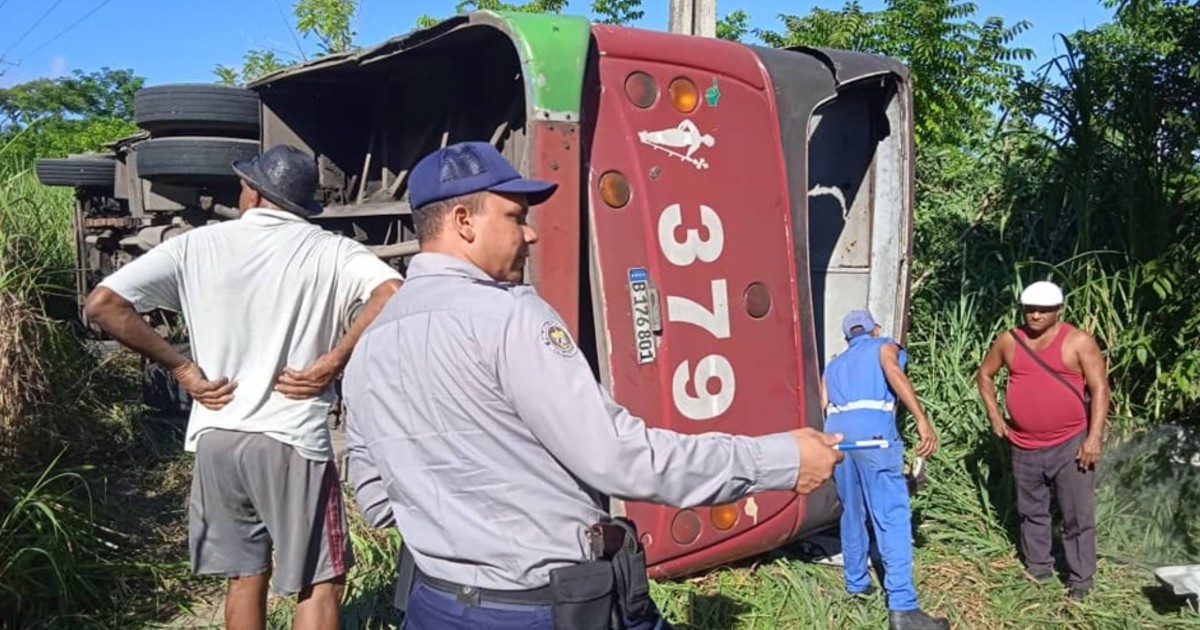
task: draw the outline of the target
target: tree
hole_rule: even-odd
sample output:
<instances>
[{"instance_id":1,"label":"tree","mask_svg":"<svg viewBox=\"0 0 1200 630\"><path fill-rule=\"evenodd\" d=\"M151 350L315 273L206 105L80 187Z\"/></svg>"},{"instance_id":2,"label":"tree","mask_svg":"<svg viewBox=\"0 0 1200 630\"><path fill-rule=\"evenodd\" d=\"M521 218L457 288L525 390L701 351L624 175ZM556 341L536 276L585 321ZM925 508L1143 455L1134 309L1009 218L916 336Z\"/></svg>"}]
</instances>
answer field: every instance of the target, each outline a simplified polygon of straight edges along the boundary
<instances>
[{"instance_id":1,"label":"tree","mask_svg":"<svg viewBox=\"0 0 1200 630\"><path fill-rule=\"evenodd\" d=\"M24 161L39 157L58 157L66 154L101 149L104 143L136 131L133 121L133 94L143 86L145 80L129 70L102 69L88 74L77 70L67 77L38 79L0 90L0 144L11 158Z\"/></svg>"},{"instance_id":2,"label":"tree","mask_svg":"<svg viewBox=\"0 0 1200 630\"><path fill-rule=\"evenodd\" d=\"M743 36L750 31L748 13L742 9L737 9L727 14L718 20L716 27L716 35L718 38L732 41L740 41Z\"/></svg>"},{"instance_id":3,"label":"tree","mask_svg":"<svg viewBox=\"0 0 1200 630\"><path fill-rule=\"evenodd\" d=\"M522 4L507 3L500 0L460 0L456 6L456 12L461 13L479 10L502 11L533 13L561 13L567 4L567 0L531 0ZM627 24L641 19L645 12L641 10L642 0L593 0L592 7L596 22L608 24ZM442 20L428 15L418 18L418 27L428 27Z\"/></svg>"},{"instance_id":4,"label":"tree","mask_svg":"<svg viewBox=\"0 0 1200 630\"><path fill-rule=\"evenodd\" d=\"M296 26L305 37L314 36L320 40L322 54L333 54L343 52L351 48L356 34L352 27L352 22L361 6L361 0L297 0L294 9L294 14L297 20Z\"/></svg>"},{"instance_id":5,"label":"tree","mask_svg":"<svg viewBox=\"0 0 1200 630\"><path fill-rule=\"evenodd\" d=\"M306 38L315 36L319 41L319 56L344 52L352 48L355 32L352 24L361 6L361 0L297 0L293 7L293 15L296 20L295 28ZM232 85L248 83L266 74L282 68L287 65L274 50L250 50L243 57L242 67L238 69L230 66L218 65L214 70L219 82ZM303 60L308 57L297 41L299 58Z\"/></svg>"},{"instance_id":6,"label":"tree","mask_svg":"<svg viewBox=\"0 0 1200 630\"><path fill-rule=\"evenodd\" d=\"M869 52L895 57L907 65L913 74L916 137L922 145L970 146L981 141L994 119L991 107L1005 103L1012 94L1013 82L1023 73L1015 61L1032 59L1033 50L1011 46L1013 39L1031 25L1024 19L1008 27L1000 17L988 17L981 23L973 20L977 5L961 0L889 0L883 10L867 12L854 0L839 10L815 9L806 16L780 15L785 30L781 33L756 28L754 33L770 46L819 46Z\"/></svg>"}]
</instances>

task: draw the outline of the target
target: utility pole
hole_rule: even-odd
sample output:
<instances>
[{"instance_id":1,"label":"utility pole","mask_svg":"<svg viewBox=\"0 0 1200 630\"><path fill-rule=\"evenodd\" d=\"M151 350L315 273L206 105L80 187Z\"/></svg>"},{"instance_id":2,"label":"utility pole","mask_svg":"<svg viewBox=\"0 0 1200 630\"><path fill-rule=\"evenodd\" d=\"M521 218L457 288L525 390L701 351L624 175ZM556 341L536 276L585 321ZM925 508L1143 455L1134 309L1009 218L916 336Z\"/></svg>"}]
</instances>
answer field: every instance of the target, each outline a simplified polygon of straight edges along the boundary
<instances>
[{"instance_id":1,"label":"utility pole","mask_svg":"<svg viewBox=\"0 0 1200 630\"><path fill-rule=\"evenodd\" d=\"M716 37L716 0L670 0L669 19L668 32L709 37Z\"/></svg>"}]
</instances>

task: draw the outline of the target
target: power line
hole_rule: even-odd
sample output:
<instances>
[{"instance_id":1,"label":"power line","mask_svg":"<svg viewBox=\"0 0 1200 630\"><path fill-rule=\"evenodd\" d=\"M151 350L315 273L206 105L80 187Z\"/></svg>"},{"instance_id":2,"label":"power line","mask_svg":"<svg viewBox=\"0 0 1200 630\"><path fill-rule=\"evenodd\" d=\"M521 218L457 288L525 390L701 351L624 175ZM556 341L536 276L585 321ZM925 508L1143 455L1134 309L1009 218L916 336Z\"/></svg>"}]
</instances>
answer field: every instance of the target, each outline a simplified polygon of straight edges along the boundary
<instances>
[{"instance_id":1,"label":"power line","mask_svg":"<svg viewBox=\"0 0 1200 630\"><path fill-rule=\"evenodd\" d=\"M48 10L40 16L36 22L31 26L7 49L2 53L0 53L0 58L6 57L10 51L18 45L22 41L63 1L61 0L57 0Z\"/></svg>"},{"instance_id":2,"label":"power line","mask_svg":"<svg viewBox=\"0 0 1200 630\"><path fill-rule=\"evenodd\" d=\"M102 0L101 3L50 38L28 53L22 56L17 63L18 65L26 59L61 37L95 13L108 4L112 0Z\"/></svg>"},{"instance_id":3,"label":"power line","mask_svg":"<svg viewBox=\"0 0 1200 630\"><path fill-rule=\"evenodd\" d=\"M273 0L278 10L281 19L289 30L297 47L298 52L303 60L307 61L305 54L297 33L294 27L290 21L288 21L278 0Z\"/></svg>"}]
</instances>

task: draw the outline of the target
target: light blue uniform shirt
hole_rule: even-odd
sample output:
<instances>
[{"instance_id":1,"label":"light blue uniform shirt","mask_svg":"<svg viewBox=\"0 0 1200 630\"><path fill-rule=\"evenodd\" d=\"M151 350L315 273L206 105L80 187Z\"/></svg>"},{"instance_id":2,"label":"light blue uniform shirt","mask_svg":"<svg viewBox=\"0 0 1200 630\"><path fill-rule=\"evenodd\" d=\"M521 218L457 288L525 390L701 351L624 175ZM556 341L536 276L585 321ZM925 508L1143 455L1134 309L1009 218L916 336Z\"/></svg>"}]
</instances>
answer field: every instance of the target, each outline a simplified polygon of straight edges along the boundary
<instances>
[{"instance_id":1,"label":"light blue uniform shirt","mask_svg":"<svg viewBox=\"0 0 1200 630\"><path fill-rule=\"evenodd\" d=\"M590 559L584 530L607 513L602 495L681 506L729 502L751 492L793 489L798 473L799 453L793 437L785 433L754 437L719 434L687 435L649 427L611 399L598 382L555 310L529 286L497 283L466 261L443 254L424 253L414 256L406 282L362 336L345 371L343 393L346 406L349 471L360 507L374 526L397 524L421 571L434 577L483 588L526 589L547 585L551 569Z\"/></svg>"}]
</instances>

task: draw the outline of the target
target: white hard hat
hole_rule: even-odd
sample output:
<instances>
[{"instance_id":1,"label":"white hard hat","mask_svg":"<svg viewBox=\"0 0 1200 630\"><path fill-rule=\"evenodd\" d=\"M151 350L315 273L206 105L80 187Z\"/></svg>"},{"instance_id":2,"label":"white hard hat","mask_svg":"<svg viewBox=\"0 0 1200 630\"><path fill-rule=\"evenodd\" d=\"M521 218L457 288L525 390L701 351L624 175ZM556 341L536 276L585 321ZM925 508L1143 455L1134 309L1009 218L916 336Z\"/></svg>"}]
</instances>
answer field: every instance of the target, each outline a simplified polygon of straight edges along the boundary
<instances>
[{"instance_id":1,"label":"white hard hat","mask_svg":"<svg viewBox=\"0 0 1200 630\"><path fill-rule=\"evenodd\" d=\"M1031 284L1023 290L1020 296L1020 301L1022 305L1031 306L1043 306L1047 307L1060 306L1063 302L1063 294L1060 288L1056 284L1046 281L1038 281Z\"/></svg>"}]
</instances>

